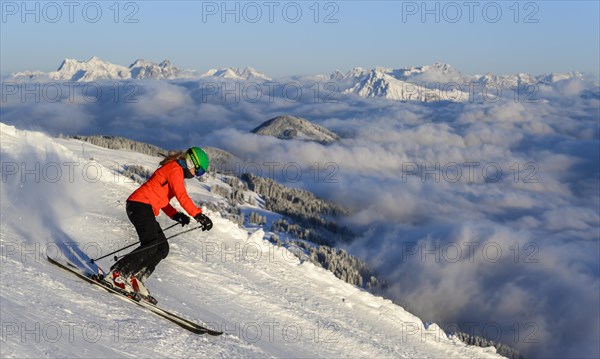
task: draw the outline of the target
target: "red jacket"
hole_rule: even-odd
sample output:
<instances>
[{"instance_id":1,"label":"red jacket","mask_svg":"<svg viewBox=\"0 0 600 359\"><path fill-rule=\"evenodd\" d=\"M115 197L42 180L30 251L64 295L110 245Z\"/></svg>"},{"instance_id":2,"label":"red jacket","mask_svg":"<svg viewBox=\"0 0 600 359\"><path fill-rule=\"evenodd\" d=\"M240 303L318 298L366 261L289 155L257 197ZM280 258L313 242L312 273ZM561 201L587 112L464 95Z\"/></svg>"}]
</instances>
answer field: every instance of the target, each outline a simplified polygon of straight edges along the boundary
<instances>
[{"instance_id":1,"label":"red jacket","mask_svg":"<svg viewBox=\"0 0 600 359\"><path fill-rule=\"evenodd\" d=\"M183 169L174 159L157 169L154 173L144 184L131 194L127 200L149 204L152 206L155 216L158 216L161 209L171 218L178 211L170 205L170 199L176 197L180 204L190 216L194 217L203 211L195 205L188 195L184 185L184 176Z\"/></svg>"}]
</instances>

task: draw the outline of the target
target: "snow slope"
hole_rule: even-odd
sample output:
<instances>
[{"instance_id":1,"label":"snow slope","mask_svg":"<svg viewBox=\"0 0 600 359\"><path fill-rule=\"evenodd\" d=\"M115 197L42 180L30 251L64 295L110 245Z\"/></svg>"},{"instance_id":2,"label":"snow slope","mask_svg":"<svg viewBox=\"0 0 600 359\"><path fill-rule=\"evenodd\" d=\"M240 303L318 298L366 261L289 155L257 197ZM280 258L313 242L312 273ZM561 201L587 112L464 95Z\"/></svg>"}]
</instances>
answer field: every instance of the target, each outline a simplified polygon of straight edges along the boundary
<instances>
[{"instance_id":1,"label":"snow slope","mask_svg":"<svg viewBox=\"0 0 600 359\"><path fill-rule=\"evenodd\" d=\"M155 169L159 159L131 152L109 150L75 140L49 138L41 133L22 131L0 123L2 164L1 215L0 233L2 251L0 305L2 320L2 353L3 357L279 357L496 358L495 348L470 347L455 339L448 339L435 324L424 327L420 319L400 307L339 280L333 274L306 262L301 262L286 250L273 246L263 239L264 233L260 230L251 233L214 213L207 213L214 219L214 229L208 233L191 232L171 241L170 253L147 283L162 306L225 331L223 337L207 337L190 334L162 319L146 312L49 264L44 259L45 255L83 259L98 256L136 240L135 232L125 215L124 200L138 185L117 173L128 163ZM199 202L218 201L219 197L209 193L210 186L220 181L210 177L206 182L188 181L187 188L192 198ZM164 226L173 223L162 214L158 219ZM105 258L98 264L107 269L113 261Z\"/></svg>"}]
</instances>

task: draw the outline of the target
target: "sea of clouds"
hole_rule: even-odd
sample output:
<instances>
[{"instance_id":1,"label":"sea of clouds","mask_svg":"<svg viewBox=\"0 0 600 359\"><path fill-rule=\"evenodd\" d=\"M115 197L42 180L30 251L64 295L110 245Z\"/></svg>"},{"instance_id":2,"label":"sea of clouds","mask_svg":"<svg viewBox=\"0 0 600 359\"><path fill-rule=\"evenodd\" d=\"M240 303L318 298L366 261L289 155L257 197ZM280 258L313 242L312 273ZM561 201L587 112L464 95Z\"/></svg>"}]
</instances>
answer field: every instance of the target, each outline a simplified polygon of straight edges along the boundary
<instances>
[{"instance_id":1,"label":"sea of clouds","mask_svg":"<svg viewBox=\"0 0 600 359\"><path fill-rule=\"evenodd\" d=\"M352 213L341 221L360 235L353 243L343 244L350 252L363 258L390 283L386 295L425 320L504 342L532 357L600 357L597 339L600 335L599 295L600 291L600 100L598 85L576 78L538 86L535 98L517 99L509 89L495 99L462 102L400 102L333 92L324 84L308 80L288 79L299 86L264 88L250 87L223 80L209 85L197 80L115 82L108 80L86 85L60 84L56 88L43 83L24 85L17 89L2 85L2 122L24 129L42 130L50 134L87 135L95 134L123 136L172 149L209 145L224 149L249 162L254 162L266 174L349 207ZM326 146L316 142L282 140L248 133L253 128L277 115L298 115L342 135L341 141ZM225 95L214 92L215 87L225 86Z\"/></svg>"}]
</instances>

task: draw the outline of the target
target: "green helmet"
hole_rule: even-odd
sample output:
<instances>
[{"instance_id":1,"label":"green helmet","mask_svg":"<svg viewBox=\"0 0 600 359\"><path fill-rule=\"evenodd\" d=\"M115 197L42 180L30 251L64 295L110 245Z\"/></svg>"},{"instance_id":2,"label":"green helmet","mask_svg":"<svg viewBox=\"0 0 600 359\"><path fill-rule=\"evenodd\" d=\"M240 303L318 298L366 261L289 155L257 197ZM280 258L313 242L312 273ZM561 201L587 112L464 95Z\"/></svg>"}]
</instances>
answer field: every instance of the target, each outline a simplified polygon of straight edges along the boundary
<instances>
[{"instance_id":1,"label":"green helmet","mask_svg":"<svg viewBox=\"0 0 600 359\"><path fill-rule=\"evenodd\" d=\"M207 154L201 148L197 147L190 147L186 152L186 161L188 168L195 167L195 175L199 177L203 175L208 169L210 161Z\"/></svg>"}]
</instances>

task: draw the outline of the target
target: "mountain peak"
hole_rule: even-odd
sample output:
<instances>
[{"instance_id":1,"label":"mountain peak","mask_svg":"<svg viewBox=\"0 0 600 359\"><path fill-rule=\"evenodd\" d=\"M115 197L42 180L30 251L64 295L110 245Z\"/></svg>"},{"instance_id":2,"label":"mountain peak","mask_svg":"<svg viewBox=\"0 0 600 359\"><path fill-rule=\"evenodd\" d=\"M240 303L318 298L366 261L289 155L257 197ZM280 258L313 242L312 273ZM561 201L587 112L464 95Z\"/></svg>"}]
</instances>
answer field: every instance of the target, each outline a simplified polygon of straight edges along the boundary
<instances>
[{"instance_id":1,"label":"mountain peak","mask_svg":"<svg viewBox=\"0 0 600 359\"><path fill-rule=\"evenodd\" d=\"M128 67L131 68L135 67L151 65L153 63L151 62L141 58L138 59L137 59Z\"/></svg>"},{"instance_id":2,"label":"mountain peak","mask_svg":"<svg viewBox=\"0 0 600 359\"><path fill-rule=\"evenodd\" d=\"M129 79L131 75L126 67L110 63L102 60L95 56L93 56L86 61L81 61L73 59L64 59L57 71L49 72L49 77L54 80L77 81L92 81L100 79Z\"/></svg>"},{"instance_id":3,"label":"mountain peak","mask_svg":"<svg viewBox=\"0 0 600 359\"><path fill-rule=\"evenodd\" d=\"M559 81L573 78L577 78L582 80L586 77L583 74L577 71L572 71L568 72L562 73L557 72L553 72L551 73L538 76L538 81L547 83L551 84Z\"/></svg>"},{"instance_id":4,"label":"mountain peak","mask_svg":"<svg viewBox=\"0 0 600 359\"><path fill-rule=\"evenodd\" d=\"M350 78L355 78L360 77L365 75L370 72L369 71L361 67L355 67L346 73L345 77Z\"/></svg>"},{"instance_id":5,"label":"mountain peak","mask_svg":"<svg viewBox=\"0 0 600 359\"><path fill-rule=\"evenodd\" d=\"M137 59L129 68L131 73L131 77L137 79L172 79L177 77L183 72L173 65L170 60L164 60L159 64L149 61L142 59Z\"/></svg>"},{"instance_id":6,"label":"mountain peak","mask_svg":"<svg viewBox=\"0 0 600 359\"><path fill-rule=\"evenodd\" d=\"M450 64L438 62L436 62L430 67L444 71L454 71L454 69Z\"/></svg>"},{"instance_id":7,"label":"mountain peak","mask_svg":"<svg viewBox=\"0 0 600 359\"><path fill-rule=\"evenodd\" d=\"M253 133L261 135L272 136L282 139L288 139L286 140L297 139L307 141L314 141L326 144L340 140L339 136L324 127L317 125L306 119L289 115L284 115L282 116L278 116L265 122L251 131Z\"/></svg>"},{"instance_id":8,"label":"mountain peak","mask_svg":"<svg viewBox=\"0 0 600 359\"><path fill-rule=\"evenodd\" d=\"M159 65L161 67L170 67L172 66L172 62L169 60L166 59L162 61Z\"/></svg>"},{"instance_id":9,"label":"mountain peak","mask_svg":"<svg viewBox=\"0 0 600 359\"><path fill-rule=\"evenodd\" d=\"M336 69L329 77L330 80L338 81L343 79L344 77L344 73L338 69Z\"/></svg>"},{"instance_id":10,"label":"mountain peak","mask_svg":"<svg viewBox=\"0 0 600 359\"><path fill-rule=\"evenodd\" d=\"M352 87L344 91L344 93L355 93L362 97L380 97L392 100L407 101L415 101L430 102L446 100L455 101L463 101L468 99L468 94L463 93L453 88L448 94L435 88L431 89L419 83L402 80L406 75L399 70L394 70L382 68L376 68L371 71Z\"/></svg>"},{"instance_id":11,"label":"mountain peak","mask_svg":"<svg viewBox=\"0 0 600 359\"><path fill-rule=\"evenodd\" d=\"M211 69L206 72L203 76L207 76L218 77L237 80L262 80L271 81L272 79L263 73L262 73L251 67L238 68L232 67L216 69Z\"/></svg>"}]
</instances>

